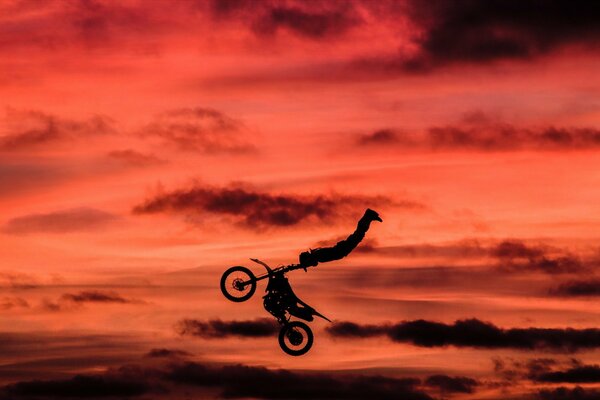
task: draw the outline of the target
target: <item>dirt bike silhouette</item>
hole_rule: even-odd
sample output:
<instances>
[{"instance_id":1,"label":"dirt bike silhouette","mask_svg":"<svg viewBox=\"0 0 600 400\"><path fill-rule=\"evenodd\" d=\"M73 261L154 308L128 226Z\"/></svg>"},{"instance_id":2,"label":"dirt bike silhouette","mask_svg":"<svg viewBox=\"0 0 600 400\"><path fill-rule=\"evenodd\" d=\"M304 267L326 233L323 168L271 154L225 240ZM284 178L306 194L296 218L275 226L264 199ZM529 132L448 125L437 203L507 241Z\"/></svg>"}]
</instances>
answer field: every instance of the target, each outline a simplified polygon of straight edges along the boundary
<instances>
[{"instance_id":1,"label":"dirt bike silhouette","mask_svg":"<svg viewBox=\"0 0 600 400\"><path fill-rule=\"evenodd\" d=\"M263 266L266 270L265 274L255 276L251 270L243 266L234 266L225 271L221 277L220 286L223 295L228 299L234 302L242 302L251 298L256 290L257 282L269 278L263 303L265 309L274 316L282 327L279 334L279 343L283 351L292 356L300 356L309 351L312 346L314 339L312 331L308 325L301 321L291 321L291 316L311 322L317 316L331 322L329 319L298 298L293 291L285 274L291 271L315 266L320 262L326 262L340 259L348 255L362 240L372 221L382 221L378 214L368 208L358 223L356 230L346 239L339 242L332 247L314 249L300 254L300 263L277 267L273 269L261 260L251 258L252 261Z\"/></svg>"}]
</instances>

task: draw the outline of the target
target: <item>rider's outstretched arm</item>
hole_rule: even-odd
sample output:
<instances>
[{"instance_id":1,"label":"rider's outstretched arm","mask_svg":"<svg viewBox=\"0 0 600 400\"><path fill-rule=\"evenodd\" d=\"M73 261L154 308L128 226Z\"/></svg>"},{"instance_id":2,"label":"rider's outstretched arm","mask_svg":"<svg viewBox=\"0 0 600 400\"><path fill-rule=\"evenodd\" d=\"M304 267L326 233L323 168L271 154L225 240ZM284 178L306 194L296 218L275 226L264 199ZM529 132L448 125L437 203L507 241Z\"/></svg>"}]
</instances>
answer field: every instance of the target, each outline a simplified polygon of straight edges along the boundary
<instances>
[{"instance_id":1,"label":"rider's outstretched arm","mask_svg":"<svg viewBox=\"0 0 600 400\"><path fill-rule=\"evenodd\" d=\"M299 257L301 267L315 266L320 262L326 262L340 259L346 256L361 242L370 226L371 221L376 221L383 222L375 210L367 209L362 217L358 222L356 230L344 240L340 241L332 247L312 249L308 252L301 253Z\"/></svg>"}]
</instances>

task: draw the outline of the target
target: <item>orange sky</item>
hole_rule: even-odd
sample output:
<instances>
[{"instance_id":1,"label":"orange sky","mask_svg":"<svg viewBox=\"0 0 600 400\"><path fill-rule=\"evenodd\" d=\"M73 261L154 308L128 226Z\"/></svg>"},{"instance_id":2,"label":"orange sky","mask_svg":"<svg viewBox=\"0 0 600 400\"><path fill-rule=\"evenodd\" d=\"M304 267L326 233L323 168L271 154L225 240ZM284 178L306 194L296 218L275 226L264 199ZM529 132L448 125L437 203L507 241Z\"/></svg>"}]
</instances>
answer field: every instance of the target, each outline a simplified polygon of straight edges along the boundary
<instances>
[{"instance_id":1,"label":"orange sky","mask_svg":"<svg viewBox=\"0 0 600 400\"><path fill-rule=\"evenodd\" d=\"M215 366L234 364L298 371L331 377L344 373L420 379L410 393L420 399L568 399L600 395L600 332L594 332L595 344L576 349L462 344L427 346L382 335L365 338L333 335L324 320L312 322L316 344L306 356L292 358L279 351L276 335L256 338L233 336L210 338L182 335L178 327L184 319L236 321L268 317L262 306L263 282L250 302L229 303L217 289L221 273L231 265L245 265L259 272L247 259L255 256L273 265L295 262L300 251L332 243L351 233L366 207L376 208L385 222L372 226L363 245L346 259L288 274L297 295L333 320L365 324L395 324L419 319L451 325L458 320L476 319L506 330L513 328L595 329L600 323L599 229L600 219L600 103L598 7L591 2L545 2L291 1L8 1L0 3L0 337L0 385L18 398L28 398L27 383L34 379L68 385L76 374L122 378L124 365L161 369L170 362ZM142 398L180 398L182 392L218 397L234 389L217 383L203 387L167 378L162 391L144 386ZM543 373L576 370L584 365L595 371L592 380L545 379ZM264 206L277 196L284 201L285 222ZM230 397L282 398L275 395L232 391ZM164 197L173 205L148 211L143 206ZM143 356L153 349L171 349L168 358ZM474 380L466 390L455 389L460 377ZM61 397L59 386L48 386L43 395ZM427 377L445 376L445 386ZM236 189L244 200L226 195Z\"/></svg>"}]
</instances>

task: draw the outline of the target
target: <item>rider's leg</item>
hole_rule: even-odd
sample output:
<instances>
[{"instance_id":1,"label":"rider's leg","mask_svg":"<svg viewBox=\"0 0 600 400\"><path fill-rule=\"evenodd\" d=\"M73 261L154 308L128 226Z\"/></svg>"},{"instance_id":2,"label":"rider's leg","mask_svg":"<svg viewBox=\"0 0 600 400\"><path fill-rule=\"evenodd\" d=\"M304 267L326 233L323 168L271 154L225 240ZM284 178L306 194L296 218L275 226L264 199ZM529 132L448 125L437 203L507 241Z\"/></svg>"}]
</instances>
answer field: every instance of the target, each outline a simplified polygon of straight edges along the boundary
<instances>
[{"instance_id":1,"label":"rider's leg","mask_svg":"<svg viewBox=\"0 0 600 400\"><path fill-rule=\"evenodd\" d=\"M367 209L365 213L358 223L355 231L346 239L339 242L332 247L314 249L309 252L304 252L300 254L300 264L305 267L310 266L315 266L320 262L326 262L340 259L346 256L361 242L369 228L372 221L382 221L377 212L370 209Z\"/></svg>"}]
</instances>

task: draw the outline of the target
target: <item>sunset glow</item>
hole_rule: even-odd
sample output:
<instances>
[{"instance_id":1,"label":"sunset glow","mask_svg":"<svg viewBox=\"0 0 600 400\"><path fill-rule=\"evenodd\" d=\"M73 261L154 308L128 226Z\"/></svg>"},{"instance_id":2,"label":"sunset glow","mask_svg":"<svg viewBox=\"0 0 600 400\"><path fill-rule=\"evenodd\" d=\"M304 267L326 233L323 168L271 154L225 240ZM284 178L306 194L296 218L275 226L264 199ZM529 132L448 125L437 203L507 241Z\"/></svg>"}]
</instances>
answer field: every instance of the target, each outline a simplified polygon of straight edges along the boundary
<instances>
[{"instance_id":1,"label":"sunset glow","mask_svg":"<svg viewBox=\"0 0 600 400\"><path fill-rule=\"evenodd\" d=\"M0 398L129 398L138 399L227 398L527 399L540 400L600 399L600 74L600 4L592 1L395 1L192 0L168 1L3 0L0 9ZM249 258L258 258L273 266L297 262L300 251L332 245L352 232L367 207L377 210L382 217L350 257L287 275L297 295L333 321L312 321L316 344L306 356L290 357L279 349L276 332L257 336L234 327L237 320L268 331L273 318L263 309L264 280L251 300L233 304L219 291L220 274L233 264L263 272Z\"/></svg>"}]
</instances>

